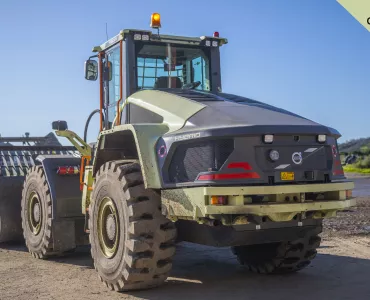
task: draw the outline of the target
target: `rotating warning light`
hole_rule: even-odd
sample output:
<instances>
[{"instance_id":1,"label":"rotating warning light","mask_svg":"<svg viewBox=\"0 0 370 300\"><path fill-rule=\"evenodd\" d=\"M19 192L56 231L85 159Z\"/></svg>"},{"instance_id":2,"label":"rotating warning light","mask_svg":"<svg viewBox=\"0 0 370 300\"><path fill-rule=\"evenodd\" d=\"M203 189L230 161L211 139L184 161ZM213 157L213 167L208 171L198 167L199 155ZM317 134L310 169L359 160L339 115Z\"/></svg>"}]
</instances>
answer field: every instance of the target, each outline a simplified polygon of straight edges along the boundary
<instances>
[{"instance_id":1,"label":"rotating warning light","mask_svg":"<svg viewBox=\"0 0 370 300\"><path fill-rule=\"evenodd\" d=\"M150 27L153 28L161 28L160 15L159 13L153 13L151 17L151 22Z\"/></svg>"},{"instance_id":2,"label":"rotating warning light","mask_svg":"<svg viewBox=\"0 0 370 300\"><path fill-rule=\"evenodd\" d=\"M219 32L215 31L213 35L213 37L215 37L219 38Z\"/></svg>"}]
</instances>

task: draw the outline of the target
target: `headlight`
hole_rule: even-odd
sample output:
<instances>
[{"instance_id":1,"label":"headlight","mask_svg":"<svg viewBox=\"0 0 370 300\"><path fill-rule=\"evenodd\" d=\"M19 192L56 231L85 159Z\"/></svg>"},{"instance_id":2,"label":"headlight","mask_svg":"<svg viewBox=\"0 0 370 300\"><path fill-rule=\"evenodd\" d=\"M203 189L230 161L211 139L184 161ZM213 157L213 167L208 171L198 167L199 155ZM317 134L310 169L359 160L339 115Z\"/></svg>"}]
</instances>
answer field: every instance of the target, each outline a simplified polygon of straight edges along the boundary
<instances>
[{"instance_id":1,"label":"headlight","mask_svg":"<svg viewBox=\"0 0 370 300\"><path fill-rule=\"evenodd\" d=\"M142 35L142 40L145 41L149 41L149 35Z\"/></svg>"}]
</instances>

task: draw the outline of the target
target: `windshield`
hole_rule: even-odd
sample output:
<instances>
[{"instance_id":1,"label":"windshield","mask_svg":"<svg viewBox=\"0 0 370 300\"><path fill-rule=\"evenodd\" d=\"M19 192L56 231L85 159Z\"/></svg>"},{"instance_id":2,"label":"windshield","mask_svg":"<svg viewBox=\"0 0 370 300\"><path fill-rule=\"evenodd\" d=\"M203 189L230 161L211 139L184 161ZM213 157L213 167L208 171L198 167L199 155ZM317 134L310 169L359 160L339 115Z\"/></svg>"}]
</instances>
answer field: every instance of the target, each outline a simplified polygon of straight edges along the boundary
<instances>
[{"instance_id":1,"label":"windshield","mask_svg":"<svg viewBox=\"0 0 370 300\"><path fill-rule=\"evenodd\" d=\"M184 88L192 88L205 91L210 91L210 79L209 54L207 55L203 49L194 47L189 47L177 45L166 44L143 44L137 54L137 85L138 89Z\"/></svg>"}]
</instances>

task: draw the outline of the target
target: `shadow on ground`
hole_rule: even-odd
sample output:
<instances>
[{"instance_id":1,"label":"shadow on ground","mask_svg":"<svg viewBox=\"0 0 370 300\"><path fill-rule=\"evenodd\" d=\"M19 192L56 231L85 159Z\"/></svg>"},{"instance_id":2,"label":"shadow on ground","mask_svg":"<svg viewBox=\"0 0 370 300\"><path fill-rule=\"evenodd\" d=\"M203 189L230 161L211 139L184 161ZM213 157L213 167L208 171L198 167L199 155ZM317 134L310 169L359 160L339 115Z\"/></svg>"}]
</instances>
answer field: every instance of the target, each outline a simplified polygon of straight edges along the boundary
<instances>
[{"instance_id":1,"label":"shadow on ground","mask_svg":"<svg viewBox=\"0 0 370 300\"><path fill-rule=\"evenodd\" d=\"M267 299L272 297L276 299L359 299L369 299L370 287L368 280L370 273L370 260L324 254L318 255L315 261L305 270L295 274L285 275L258 275L249 272L239 265L228 249L218 249L186 244L179 246L172 273L165 285L157 289L128 293L132 296L145 299L175 299L179 300L186 299Z\"/></svg>"},{"instance_id":2,"label":"shadow on ground","mask_svg":"<svg viewBox=\"0 0 370 300\"><path fill-rule=\"evenodd\" d=\"M25 242L8 242L4 243L0 243L0 249L8 251L29 252L28 251L24 243Z\"/></svg>"},{"instance_id":3,"label":"shadow on ground","mask_svg":"<svg viewBox=\"0 0 370 300\"><path fill-rule=\"evenodd\" d=\"M61 256L57 257L49 257L48 261L59 263L75 265L87 268L93 268L93 262L90 253L90 246L80 246L75 251L68 253L68 252ZM0 249L7 251L18 252L29 252L25 244L21 242L12 242L10 243L0 243Z\"/></svg>"}]
</instances>

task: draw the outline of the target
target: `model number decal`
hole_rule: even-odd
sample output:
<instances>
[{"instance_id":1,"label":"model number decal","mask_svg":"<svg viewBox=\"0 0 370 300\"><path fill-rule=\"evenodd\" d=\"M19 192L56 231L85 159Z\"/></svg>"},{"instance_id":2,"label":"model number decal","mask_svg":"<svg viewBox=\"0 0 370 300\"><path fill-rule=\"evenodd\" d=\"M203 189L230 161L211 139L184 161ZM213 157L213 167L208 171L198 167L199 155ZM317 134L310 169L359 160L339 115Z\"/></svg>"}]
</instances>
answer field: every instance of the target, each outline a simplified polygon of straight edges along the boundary
<instances>
[{"instance_id":1,"label":"model number decal","mask_svg":"<svg viewBox=\"0 0 370 300\"><path fill-rule=\"evenodd\" d=\"M194 133L190 134L187 134L179 136L175 136L175 141L187 140L197 138L198 138L202 135L199 133Z\"/></svg>"}]
</instances>

